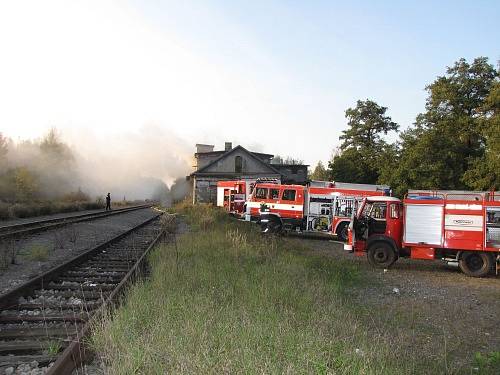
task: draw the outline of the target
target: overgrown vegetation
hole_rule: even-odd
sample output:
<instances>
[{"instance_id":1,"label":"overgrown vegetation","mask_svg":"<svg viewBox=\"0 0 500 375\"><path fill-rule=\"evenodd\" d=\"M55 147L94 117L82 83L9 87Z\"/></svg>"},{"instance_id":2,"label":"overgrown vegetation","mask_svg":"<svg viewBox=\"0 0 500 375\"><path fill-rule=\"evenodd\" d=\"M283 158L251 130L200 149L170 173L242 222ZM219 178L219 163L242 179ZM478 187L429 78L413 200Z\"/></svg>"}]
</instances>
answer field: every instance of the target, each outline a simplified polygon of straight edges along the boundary
<instances>
[{"instance_id":1,"label":"overgrown vegetation","mask_svg":"<svg viewBox=\"0 0 500 375\"><path fill-rule=\"evenodd\" d=\"M190 226L190 232L157 249L151 257L152 273L149 279L132 287L123 306L112 319L109 315L98 323L91 344L102 356L111 374L218 373L311 373L362 374L443 373L445 364L438 359L429 360L414 351L394 350L406 346L382 329L373 330L368 327L373 319L365 307L356 305L350 297L353 290L369 282L353 263L339 260L334 262L320 255L314 255L285 238L261 237L254 226L230 220L222 211L206 205L193 206L185 204L181 211Z\"/></svg>"},{"instance_id":2,"label":"overgrown vegetation","mask_svg":"<svg viewBox=\"0 0 500 375\"><path fill-rule=\"evenodd\" d=\"M387 109L370 100L358 101L355 107L346 110L348 127L340 138L343 142L328 165L328 169L325 174L319 164L313 174L332 180L349 182L389 184L399 196L409 189L474 189L481 190L500 189L500 92L499 69L488 63L488 58L478 57L471 63L461 59L448 68L445 74L426 87L428 94L425 112L418 115L414 124L399 134L399 139L393 143L386 142L382 136L399 128L386 113Z\"/></svg>"},{"instance_id":3,"label":"overgrown vegetation","mask_svg":"<svg viewBox=\"0 0 500 375\"><path fill-rule=\"evenodd\" d=\"M0 219L20 218L59 213L103 208L104 204L100 200L94 201L80 189L73 189L77 174L72 152L69 147L60 140L56 131L52 128L42 140L33 142L25 141L15 144L0 133Z\"/></svg>"}]
</instances>

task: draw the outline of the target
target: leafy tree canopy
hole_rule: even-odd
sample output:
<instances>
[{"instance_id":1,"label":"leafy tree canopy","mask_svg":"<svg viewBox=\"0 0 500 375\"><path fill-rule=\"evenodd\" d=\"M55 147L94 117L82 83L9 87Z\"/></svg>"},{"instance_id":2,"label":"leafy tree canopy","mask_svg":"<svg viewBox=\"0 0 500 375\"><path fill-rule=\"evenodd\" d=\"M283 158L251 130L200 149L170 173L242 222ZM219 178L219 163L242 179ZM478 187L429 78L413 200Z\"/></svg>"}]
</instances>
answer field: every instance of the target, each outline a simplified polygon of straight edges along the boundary
<instances>
[{"instance_id":1,"label":"leafy tree canopy","mask_svg":"<svg viewBox=\"0 0 500 375\"><path fill-rule=\"evenodd\" d=\"M321 161L319 161L315 168L313 172L309 177L311 180L328 181L330 176L329 177L329 173Z\"/></svg>"},{"instance_id":2,"label":"leafy tree canopy","mask_svg":"<svg viewBox=\"0 0 500 375\"><path fill-rule=\"evenodd\" d=\"M329 167L331 179L338 181L364 183L377 183L383 162L388 159L387 152L393 153L393 146L388 143L381 137L389 132L398 130L398 124L392 121L391 117L386 115L387 108L379 105L375 102L368 99L364 101L358 100L355 108L346 109L346 117L348 121L348 129L344 131L340 138L343 142L338 152L329 163Z\"/></svg>"},{"instance_id":3,"label":"leafy tree canopy","mask_svg":"<svg viewBox=\"0 0 500 375\"><path fill-rule=\"evenodd\" d=\"M414 126L401 134L399 157L396 164L386 166L392 170L383 172L384 182L391 184L400 194L410 188L431 189L476 189L485 190L499 185L498 170L499 137L498 118L498 73L485 57L476 58L470 65L464 58L458 61L426 88L429 95L426 101L426 112L418 115Z\"/></svg>"},{"instance_id":4,"label":"leafy tree canopy","mask_svg":"<svg viewBox=\"0 0 500 375\"><path fill-rule=\"evenodd\" d=\"M364 101L358 100L356 107L347 109L345 113L348 121L348 129L343 131L343 135L340 136L340 140L344 140L341 146L342 151L351 146L359 150L366 149L374 149L385 143L381 138L381 134L386 134L390 131L398 131L398 125L392 121L390 117L386 115L387 108L379 105L373 101L368 99Z\"/></svg>"}]
</instances>

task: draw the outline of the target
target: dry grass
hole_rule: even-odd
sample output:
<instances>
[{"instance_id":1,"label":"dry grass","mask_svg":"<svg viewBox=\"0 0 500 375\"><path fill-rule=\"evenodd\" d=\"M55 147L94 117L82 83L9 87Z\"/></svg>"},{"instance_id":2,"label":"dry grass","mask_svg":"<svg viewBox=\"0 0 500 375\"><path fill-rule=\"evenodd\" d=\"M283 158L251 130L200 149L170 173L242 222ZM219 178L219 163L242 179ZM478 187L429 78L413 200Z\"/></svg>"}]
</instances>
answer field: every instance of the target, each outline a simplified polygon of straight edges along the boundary
<instances>
[{"instance_id":1,"label":"dry grass","mask_svg":"<svg viewBox=\"0 0 500 375\"><path fill-rule=\"evenodd\" d=\"M4 202L0 202L0 220L4 220L18 218L24 218L61 213L74 212L86 210L100 209L104 208L103 202L93 201L47 201L43 202L29 202L8 204Z\"/></svg>"},{"instance_id":2,"label":"dry grass","mask_svg":"<svg viewBox=\"0 0 500 375\"><path fill-rule=\"evenodd\" d=\"M160 220L162 228L168 233L171 234L175 233L177 228L177 220L176 215L166 213L161 216Z\"/></svg>"},{"instance_id":3,"label":"dry grass","mask_svg":"<svg viewBox=\"0 0 500 375\"><path fill-rule=\"evenodd\" d=\"M223 212L208 206L183 206L182 213L190 223L191 232L179 237L177 242L157 249L151 258L152 272L150 279L132 287L123 306L114 317L108 316L99 323L90 342L106 363L110 374L224 373L412 374L417 373L443 373L443 361L431 361L419 357L418 352L401 359L397 345L403 345L385 332L375 332L367 327L373 322L350 300L350 292L368 282L352 263L343 261L334 262L322 256L304 255L305 249L292 245L287 239L261 236L256 228L246 223L231 221Z\"/></svg>"}]
</instances>

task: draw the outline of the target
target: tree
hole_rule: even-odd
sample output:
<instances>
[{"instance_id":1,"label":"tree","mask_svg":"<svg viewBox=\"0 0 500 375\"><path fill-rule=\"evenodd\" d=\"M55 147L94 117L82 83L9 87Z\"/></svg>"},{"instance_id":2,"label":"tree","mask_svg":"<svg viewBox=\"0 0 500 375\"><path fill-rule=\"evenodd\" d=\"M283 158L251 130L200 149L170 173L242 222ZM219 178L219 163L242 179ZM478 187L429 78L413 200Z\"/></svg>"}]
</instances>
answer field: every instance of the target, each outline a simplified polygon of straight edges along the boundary
<instances>
[{"instance_id":1,"label":"tree","mask_svg":"<svg viewBox=\"0 0 500 375\"><path fill-rule=\"evenodd\" d=\"M330 175L330 179L334 181L346 182L369 183L376 183L378 176L377 169L372 167L368 162L366 157L360 151L355 148L349 148L344 151L341 151L335 155L329 163Z\"/></svg>"},{"instance_id":2,"label":"tree","mask_svg":"<svg viewBox=\"0 0 500 375\"><path fill-rule=\"evenodd\" d=\"M484 119L481 134L485 141L484 154L471 160L470 167L464 174L464 182L473 189L482 190L500 189L500 82L496 82L485 102L483 109Z\"/></svg>"},{"instance_id":3,"label":"tree","mask_svg":"<svg viewBox=\"0 0 500 375\"><path fill-rule=\"evenodd\" d=\"M35 166L39 180L40 190L44 198L52 199L64 195L69 191L73 191L78 185L78 176L75 158L69 146L62 141L56 129L52 127L39 143L40 157Z\"/></svg>"},{"instance_id":4,"label":"tree","mask_svg":"<svg viewBox=\"0 0 500 375\"><path fill-rule=\"evenodd\" d=\"M495 118L495 95L492 90L498 83L498 72L487 62L487 58L481 57L475 59L471 65L465 59L461 59L451 67L447 68L446 74L437 78L434 82L426 87L428 94L426 102L426 112L418 115L414 126L401 135L399 160L392 174L382 173L397 191L402 192L408 188L433 189L451 189L484 188L495 183L491 180L497 180L494 159L498 152L498 144L494 145L499 133Z\"/></svg>"},{"instance_id":5,"label":"tree","mask_svg":"<svg viewBox=\"0 0 500 375\"><path fill-rule=\"evenodd\" d=\"M48 132L43 138L40 143L40 149L44 155L52 158L56 157L58 162L67 161L72 161L74 157L69 147L64 143L60 140L60 136L55 128L51 128Z\"/></svg>"},{"instance_id":6,"label":"tree","mask_svg":"<svg viewBox=\"0 0 500 375\"><path fill-rule=\"evenodd\" d=\"M310 177L308 177L312 180L326 181L329 180L329 173L321 161L319 161Z\"/></svg>"},{"instance_id":7,"label":"tree","mask_svg":"<svg viewBox=\"0 0 500 375\"><path fill-rule=\"evenodd\" d=\"M16 169L15 173L16 195L16 199L20 201L28 201L32 200L35 196L37 192L38 186L36 178L26 167L20 167Z\"/></svg>"},{"instance_id":8,"label":"tree","mask_svg":"<svg viewBox=\"0 0 500 375\"><path fill-rule=\"evenodd\" d=\"M386 134L390 131L398 131L398 125L392 121L390 117L385 115L387 108L380 106L374 101L368 99L364 101L358 100L355 108L349 108L345 112L349 128L343 131L343 135L340 136L340 140L344 140L341 146L342 150L352 147L362 151L372 149L374 150L385 143L381 138L381 133Z\"/></svg>"},{"instance_id":9,"label":"tree","mask_svg":"<svg viewBox=\"0 0 500 375\"><path fill-rule=\"evenodd\" d=\"M373 101L368 99L364 101L358 100L355 108L350 108L346 110L346 117L348 121L348 129L344 131L340 138L343 142L340 147L340 152L333 157L329 164L332 179L347 182L370 183L377 183L381 172L382 164L382 160L387 160L388 158L386 154L393 151L393 147L381 137L391 131L397 131L399 126L390 117L386 115L387 108L379 105Z\"/></svg>"},{"instance_id":10,"label":"tree","mask_svg":"<svg viewBox=\"0 0 500 375\"><path fill-rule=\"evenodd\" d=\"M296 165L301 165L303 164L303 160L294 158L289 156L288 156L285 158L281 157L280 155L275 155L271 161L271 164L277 164Z\"/></svg>"}]
</instances>

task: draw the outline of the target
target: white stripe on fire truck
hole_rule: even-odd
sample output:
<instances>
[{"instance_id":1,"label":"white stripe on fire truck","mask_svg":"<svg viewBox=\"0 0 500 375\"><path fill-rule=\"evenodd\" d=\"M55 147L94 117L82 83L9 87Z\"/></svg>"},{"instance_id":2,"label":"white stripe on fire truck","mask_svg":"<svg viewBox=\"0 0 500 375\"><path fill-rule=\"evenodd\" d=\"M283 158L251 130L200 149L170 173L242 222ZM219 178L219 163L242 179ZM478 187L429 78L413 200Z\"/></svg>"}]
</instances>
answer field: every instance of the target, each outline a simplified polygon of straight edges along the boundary
<instances>
[{"instance_id":1,"label":"white stripe on fire truck","mask_svg":"<svg viewBox=\"0 0 500 375\"><path fill-rule=\"evenodd\" d=\"M467 210L480 210L482 209L482 205L474 204L451 204L447 203L446 206L447 209Z\"/></svg>"},{"instance_id":2,"label":"white stripe on fire truck","mask_svg":"<svg viewBox=\"0 0 500 375\"><path fill-rule=\"evenodd\" d=\"M282 204L272 203L265 203L272 211L272 209L279 210L298 211L302 212L303 210L303 205ZM259 202L248 202L246 207L255 208L260 208L263 203Z\"/></svg>"}]
</instances>

